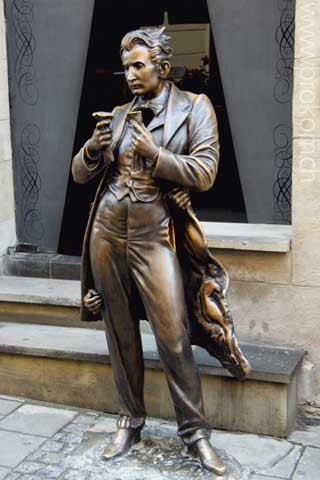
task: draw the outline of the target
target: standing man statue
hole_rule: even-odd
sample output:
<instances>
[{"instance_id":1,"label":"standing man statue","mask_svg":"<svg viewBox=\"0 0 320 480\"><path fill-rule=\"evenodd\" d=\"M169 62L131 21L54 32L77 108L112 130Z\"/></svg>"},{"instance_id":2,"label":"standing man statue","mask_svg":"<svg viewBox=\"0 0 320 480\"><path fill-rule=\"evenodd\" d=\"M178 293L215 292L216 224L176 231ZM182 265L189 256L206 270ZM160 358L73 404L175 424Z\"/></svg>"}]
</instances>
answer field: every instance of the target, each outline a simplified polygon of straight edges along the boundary
<instances>
[{"instance_id":1,"label":"standing man statue","mask_svg":"<svg viewBox=\"0 0 320 480\"><path fill-rule=\"evenodd\" d=\"M235 376L242 378L251 370L239 347L234 332L232 318L226 300L228 277L222 266L210 254L203 231L192 210L188 193L190 189L205 191L212 186L217 173L219 150L216 115L207 96L181 91L167 79L170 69L171 48L164 28L130 31L121 41L121 56L126 79L134 98L132 102L115 108L110 118L98 122L92 136L73 159L72 172L76 183L85 183L101 172L102 178L93 203L84 240L82 274L82 319L86 321L104 319L109 350L119 399L119 415L116 434L104 450L104 459L108 460L125 453L139 440L146 416L143 394L144 371L139 319L147 318L152 328L176 412L179 435L192 453L199 458L205 468L221 476L225 471L225 467L209 443L210 427L204 413L200 379L193 355L191 343L204 347L221 362ZM139 123L139 111L143 121Z\"/></svg>"}]
</instances>

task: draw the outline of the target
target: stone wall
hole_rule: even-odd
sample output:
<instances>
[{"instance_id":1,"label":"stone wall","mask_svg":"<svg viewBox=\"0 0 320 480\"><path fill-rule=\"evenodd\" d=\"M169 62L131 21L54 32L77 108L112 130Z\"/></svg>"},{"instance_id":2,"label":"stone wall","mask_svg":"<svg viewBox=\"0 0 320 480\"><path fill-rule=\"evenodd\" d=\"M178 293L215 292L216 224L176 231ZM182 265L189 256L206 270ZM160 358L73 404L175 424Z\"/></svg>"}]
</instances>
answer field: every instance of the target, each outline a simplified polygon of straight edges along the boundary
<instances>
[{"instance_id":1,"label":"stone wall","mask_svg":"<svg viewBox=\"0 0 320 480\"><path fill-rule=\"evenodd\" d=\"M319 336L320 286L320 95L320 3L316 0L297 0L296 7L295 56L293 108L293 176L292 199L292 221L293 235L291 253L270 253L217 250L213 253L227 266L231 276L230 301L240 339L280 345L300 347L308 351L300 380L300 403L310 403L320 406L320 359Z\"/></svg>"},{"instance_id":2,"label":"stone wall","mask_svg":"<svg viewBox=\"0 0 320 480\"><path fill-rule=\"evenodd\" d=\"M14 201L13 184L12 161L10 126L9 100L8 85L7 55L6 44L6 31L3 0L0 0L0 255L3 255L9 245L14 245L16 240Z\"/></svg>"}]
</instances>

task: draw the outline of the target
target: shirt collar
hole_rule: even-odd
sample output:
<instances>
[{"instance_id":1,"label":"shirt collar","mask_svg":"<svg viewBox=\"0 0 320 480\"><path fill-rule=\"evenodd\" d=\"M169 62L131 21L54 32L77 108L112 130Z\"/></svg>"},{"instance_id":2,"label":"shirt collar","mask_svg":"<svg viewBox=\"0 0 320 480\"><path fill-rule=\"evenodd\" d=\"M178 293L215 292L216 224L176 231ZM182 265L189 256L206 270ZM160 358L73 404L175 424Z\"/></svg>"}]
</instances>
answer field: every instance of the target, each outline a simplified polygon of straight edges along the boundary
<instances>
[{"instance_id":1,"label":"shirt collar","mask_svg":"<svg viewBox=\"0 0 320 480\"><path fill-rule=\"evenodd\" d=\"M137 110L140 108L148 108L151 104L153 110L155 114L155 116L159 115L164 109L166 106L168 101L170 90L170 84L166 81L164 84L163 88L159 96L156 97L149 100L145 100L141 97L138 97L136 102L135 105L134 109Z\"/></svg>"}]
</instances>

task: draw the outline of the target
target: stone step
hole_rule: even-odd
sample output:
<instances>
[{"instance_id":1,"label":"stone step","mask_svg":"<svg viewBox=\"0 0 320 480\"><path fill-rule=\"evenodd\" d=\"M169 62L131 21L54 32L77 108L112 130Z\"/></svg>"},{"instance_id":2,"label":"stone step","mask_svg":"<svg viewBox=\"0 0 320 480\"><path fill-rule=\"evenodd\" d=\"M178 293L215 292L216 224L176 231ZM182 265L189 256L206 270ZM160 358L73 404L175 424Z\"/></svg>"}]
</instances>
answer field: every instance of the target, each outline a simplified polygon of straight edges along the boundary
<instances>
[{"instance_id":1,"label":"stone step","mask_svg":"<svg viewBox=\"0 0 320 480\"><path fill-rule=\"evenodd\" d=\"M57 279L37 278L24 277L6 276L0 277L0 301L23 303L40 304L75 307L80 307L80 282L78 281Z\"/></svg>"},{"instance_id":2,"label":"stone step","mask_svg":"<svg viewBox=\"0 0 320 480\"><path fill-rule=\"evenodd\" d=\"M0 393L25 396L35 399L95 409L117 413L117 397L112 378L112 371L104 331L43 325L35 325L7 322L0 322ZM229 373L213 358L200 348L194 348L194 354L201 375L206 412L216 428L278 436L283 437L289 434L294 424L297 411L297 375L305 352L292 349L250 344L241 344L243 349L253 368L253 372L247 381L239 381L230 377ZM146 373L145 394L147 412L151 415L162 418L174 418L174 412L153 336L146 334L142 334Z\"/></svg>"},{"instance_id":3,"label":"stone step","mask_svg":"<svg viewBox=\"0 0 320 480\"><path fill-rule=\"evenodd\" d=\"M12 251L10 254L3 257L2 262L3 274L9 276L55 279L76 280L80 280L80 267L81 257L64 255L53 253L40 253L20 252Z\"/></svg>"},{"instance_id":4,"label":"stone step","mask_svg":"<svg viewBox=\"0 0 320 480\"><path fill-rule=\"evenodd\" d=\"M0 321L29 323L89 328L103 328L102 322L94 322L94 324L86 324L79 321L80 295L80 281L72 280L43 278L11 276L0 276Z\"/></svg>"}]
</instances>

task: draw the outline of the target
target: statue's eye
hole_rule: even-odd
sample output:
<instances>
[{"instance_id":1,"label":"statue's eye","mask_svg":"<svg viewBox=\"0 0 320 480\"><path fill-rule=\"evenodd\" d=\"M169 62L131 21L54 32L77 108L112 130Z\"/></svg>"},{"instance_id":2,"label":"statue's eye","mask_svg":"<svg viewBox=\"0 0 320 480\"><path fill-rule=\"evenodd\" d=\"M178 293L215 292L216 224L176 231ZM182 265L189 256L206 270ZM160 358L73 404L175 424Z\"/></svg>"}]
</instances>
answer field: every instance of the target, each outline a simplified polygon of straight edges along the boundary
<instances>
[{"instance_id":1,"label":"statue's eye","mask_svg":"<svg viewBox=\"0 0 320 480\"><path fill-rule=\"evenodd\" d=\"M138 61L135 65L135 68L139 70L144 67L144 64L139 62Z\"/></svg>"}]
</instances>

